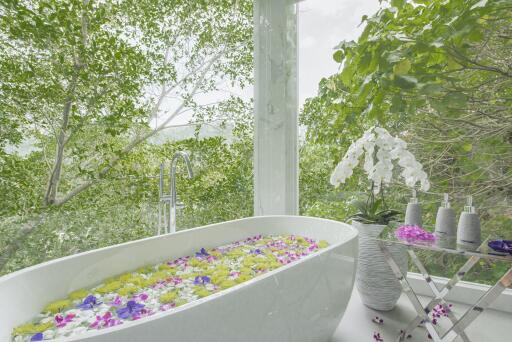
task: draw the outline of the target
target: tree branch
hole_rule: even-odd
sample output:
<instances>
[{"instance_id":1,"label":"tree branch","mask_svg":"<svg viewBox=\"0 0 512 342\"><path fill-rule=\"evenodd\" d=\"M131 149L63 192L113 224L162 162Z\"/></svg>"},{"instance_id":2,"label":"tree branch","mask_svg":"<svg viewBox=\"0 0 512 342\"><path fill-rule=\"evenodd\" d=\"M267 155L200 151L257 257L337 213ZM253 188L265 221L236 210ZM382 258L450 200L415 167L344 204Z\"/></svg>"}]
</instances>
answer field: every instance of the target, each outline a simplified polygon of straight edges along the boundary
<instances>
[{"instance_id":1,"label":"tree branch","mask_svg":"<svg viewBox=\"0 0 512 342\"><path fill-rule=\"evenodd\" d=\"M135 137L125 148L104 167L97 173L97 178L89 180L76 187L67 193L64 197L57 199L52 203L56 206L62 206L70 200L96 183L100 179L104 176L123 159L124 156L132 151L136 147L162 130L166 127L168 123L178 115L185 106L185 100L173 112L173 113L157 127L153 130L143 135ZM208 72L216 61L220 58L221 54L220 52L211 59L203 70L190 93L192 97L198 90L202 84Z\"/></svg>"},{"instance_id":2,"label":"tree branch","mask_svg":"<svg viewBox=\"0 0 512 342\"><path fill-rule=\"evenodd\" d=\"M75 95L75 92L78 80L78 76L81 68L85 66L80 60L79 55L74 60L73 75L67 94L62 115L62 120L60 130L57 139L56 155L54 164L51 173L44 199L44 204L49 205L55 203L62 170L62 165L64 158L64 148L68 140L68 133L69 119ZM86 11L84 7L81 14L81 27L82 43L85 47L88 43L88 20ZM83 6L86 7L90 0L83 0Z\"/></svg>"},{"instance_id":3,"label":"tree branch","mask_svg":"<svg viewBox=\"0 0 512 342\"><path fill-rule=\"evenodd\" d=\"M69 117L71 110L78 76L78 72L75 66L75 71L69 88L62 114L62 121L59 134L57 138L56 156L51 173L44 199L45 205L53 204L55 201L58 185L59 184L64 156L64 148L67 138L67 131L69 123Z\"/></svg>"}]
</instances>

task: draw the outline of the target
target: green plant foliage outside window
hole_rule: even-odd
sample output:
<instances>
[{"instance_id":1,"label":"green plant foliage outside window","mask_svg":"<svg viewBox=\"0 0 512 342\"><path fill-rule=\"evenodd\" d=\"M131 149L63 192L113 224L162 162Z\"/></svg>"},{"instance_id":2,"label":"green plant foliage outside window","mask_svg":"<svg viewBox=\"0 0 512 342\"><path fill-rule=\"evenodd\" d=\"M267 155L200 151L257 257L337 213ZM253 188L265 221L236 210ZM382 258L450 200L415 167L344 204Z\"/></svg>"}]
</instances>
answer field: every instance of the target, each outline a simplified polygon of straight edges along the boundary
<instances>
[{"instance_id":1,"label":"green plant foliage outside window","mask_svg":"<svg viewBox=\"0 0 512 342\"><path fill-rule=\"evenodd\" d=\"M461 211L465 195L473 194L478 203L485 235L512 238L512 215L510 199L512 192L512 117L511 112L512 66L512 8L507 0L487 0L419 1L392 0L383 2L383 8L374 14L362 17L365 29L357 41L343 41L336 48L332 58L340 64L340 72L321 81L318 96L306 101L300 122L307 127L307 143L302 148L303 165L315 158L312 151L324 150L326 169L334 167L332 155L342 155L353 140L369 127L378 124L404 139L429 174L433 187L430 194L421 194L424 203L425 223L432 228L436 211L445 191L456 197L456 209ZM330 201L344 202L348 199L359 198L362 190L362 178L355 178L338 191L322 190L324 195L309 186L301 196L313 196L310 203L304 198L305 212L332 217L347 216L345 204L339 204L339 213L334 212ZM438 275L447 275L447 271L455 271L461 260L453 261L433 255L425 255L430 268ZM495 280L502 274L506 265L483 265L467 279L485 282ZM392 208L404 208L409 194L399 183L387 194L397 202L391 202ZM327 172L320 166L314 179Z\"/></svg>"}]
</instances>

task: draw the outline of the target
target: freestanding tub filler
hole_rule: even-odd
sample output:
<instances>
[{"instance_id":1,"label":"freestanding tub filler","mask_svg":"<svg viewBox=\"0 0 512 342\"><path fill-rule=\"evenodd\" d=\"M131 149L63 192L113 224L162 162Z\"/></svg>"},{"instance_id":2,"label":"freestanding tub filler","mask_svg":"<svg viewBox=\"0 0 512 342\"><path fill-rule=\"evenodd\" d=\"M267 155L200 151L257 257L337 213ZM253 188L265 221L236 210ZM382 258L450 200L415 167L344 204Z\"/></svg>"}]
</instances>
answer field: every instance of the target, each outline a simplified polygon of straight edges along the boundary
<instances>
[{"instance_id":1,"label":"freestanding tub filler","mask_svg":"<svg viewBox=\"0 0 512 342\"><path fill-rule=\"evenodd\" d=\"M264 216L231 221L131 242L70 256L31 267L0 277L0 302L5 310L0 310L0 341L9 341L12 329L35 316L48 302L65 297L70 292L81 288L93 286L106 278L144 266L191 254L202 247L211 248L259 234L268 235L297 234L329 242L330 246L316 253L228 289L187 304L170 311L103 330L93 331L55 341L129 342L134 341L205 342L328 342L344 313L352 291L357 260L357 231L347 224L318 218L294 216Z\"/></svg>"}]
</instances>

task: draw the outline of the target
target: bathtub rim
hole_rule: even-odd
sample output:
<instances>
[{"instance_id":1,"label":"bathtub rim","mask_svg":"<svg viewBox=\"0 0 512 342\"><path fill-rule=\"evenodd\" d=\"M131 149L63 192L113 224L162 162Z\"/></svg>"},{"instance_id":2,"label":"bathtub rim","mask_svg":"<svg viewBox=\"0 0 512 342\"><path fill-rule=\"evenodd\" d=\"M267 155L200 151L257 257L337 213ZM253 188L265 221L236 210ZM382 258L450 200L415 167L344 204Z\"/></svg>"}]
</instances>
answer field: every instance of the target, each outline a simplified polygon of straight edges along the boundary
<instances>
[{"instance_id":1,"label":"bathtub rim","mask_svg":"<svg viewBox=\"0 0 512 342\"><path fill-rule=\"evenodd\" d=\"M145 238L83 252L37 264L11 273L0 277L0 284L31 270L39 268L73 258L78 258L85 255L95 253L99 251L106 250L150 240L178 234L185 234L189 232L206 229L228 223L234 223L242 221L249 221L267 218L274 218L311 219L317 221L322 221L342 225L346 230L350 232L345 240L330 245L312 254L306 256L299 260L257 276L249 280L226 289L195 300L178 307L133 321L123 322L123 324L105 329L88 331L72 336L56 338L46 341L55 342L72 342L121 330L180 313L180 312L229 294L238 290L246 286L250 286L256 282L273 276L278 273L293 267L297 267L302 263L319 256L326 254L342 245L350 243L360 235L357 230L349 224L344 222L321 218L308 216L290 215L265 215L263 216L255 216L215 223L183 230L172 233L157 235ZM355 270L351 280L354 282L355 274ZM355 260L358 255L354 255Z\"/></svg>"}]
</instances>

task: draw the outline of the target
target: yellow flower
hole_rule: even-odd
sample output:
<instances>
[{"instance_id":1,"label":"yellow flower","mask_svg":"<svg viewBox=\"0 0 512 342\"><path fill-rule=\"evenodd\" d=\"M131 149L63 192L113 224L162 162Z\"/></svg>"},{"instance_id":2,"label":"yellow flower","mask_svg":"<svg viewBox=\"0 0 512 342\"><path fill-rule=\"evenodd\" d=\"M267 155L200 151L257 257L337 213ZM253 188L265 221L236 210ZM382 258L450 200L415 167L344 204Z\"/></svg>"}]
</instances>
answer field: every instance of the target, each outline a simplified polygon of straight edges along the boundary
<instances>
[{"instance_id":1,"label":"yellow flower","mask_svg":"<svg viewBox=\"0 0 512 342\"><path fill-rule=\"evenodd\" d=\"M148 274L153 272L154 270L154 268L150 266L144 266L146 267L142 267L136 270L138 271L135 272L142 274Z\"/></svg>"},{"instance_id":2,"label":"yellow flower","mask_svg":"<svg viewBox=\"0 0 512 342\"><path fill-rule=\"evenodd\" d=\"M329 246L329 243L327 241L323 240L320 240L318 244L319 248L325 248Z\"/></svg>"},{"instance_id":3,"label":"yellow flower","mask_svg":"<svg viewBox=\"0 0 512 342\"><path fill-rule=\"evenodd\" d=\"M209 268L207 269L202 271L203 274L208 276L212 276L216 271L216 269L214 268Z\"/></svg>"},{"instance_id":4,"label":"yellow flower","mask_svg":"<svg viewBox=\"0 0 512 342\"><path fill-rule=\"evenodd\" d=\"M220 285L221 288L223 289L227 289L236 285L236 282L232 280L228 280L230 279L223 281Z\"/></svg>"},{"instance_id":5,"label":"yellow flower","mask_svg":"<svg viewBox=\"0 0 512 342\"><path fill-rule=\"evenodd\" d=\"M240 268L240 274L251 275L252 273L252 269L248 267L244 267Z\"/></svg>"},{"instance_id":6,"label":"yellow flower","mask_svg":"<svg viewBox=\"0 0 512 342\"><path fill-rule=\"evenodd\" d=\"M112 281L114 282L110 282L96 289L95 291L101 294L105 294L116 291L122 287L122 283L119 281Z\"/></svg>"},{"instance_id":7,"label":"yellow flower","mask_svg":"<svg viewBox=\"0 0 512 342\"><path fill-rule=\"evenodd\" d=\"M219 258L223 255L220 252L216 251L208 251L209 254L217 258Z\"/></svg>"},{"instance_id":8,"label":"yellow flower","mask_svg":"<svg viewBox=\"0 0 512 342\"><path fill-rule=\"evenodd\" d=\"M158 271L160 272L156 272L151 276L157 278L164 280L172 276L172 275L165 271Z\"/></svg>"},{"instance_id":9,"label":"yellow flower","mask_svg":"<svg viewBox=\"0 0 512 342\"><path fill-rule=\"evenodd\" d=\"M159 297L159 301L164 304L167 304L173 302L177 298L178 294L176 291L171 291L173 292L168 292L163 294Z\"/></svg>"},{"instance_id":10,"label":"yellow flower","mask_svg":"<svg viewBox=\"0 0 512 342\"><path fill-rule=\"evenodd\" d=\"M114 282L118 281L117 280L116 278L109 278L107 279L102 283L107 284Z\"/></svg>"},{"instance_id":11,"label":"yellow flower","mask_svg":"<svg viewBox=\"0 0 512 342\"><path fill-rule=\"evenodd\" d=\"M201 298L205 297L209 295L210 295L210 293L207 289L202 286L198 287L197 286L194 290L194 293Z\"/></svg>"},{"instance_id":12,"label":"yellow flower","mask_svg":"<svg viewBox=\"0 0 512 342\"><path fill-rule=\"evenodd\" d=\"M118 280L122 282L126 282L132 278L133 276L133 274L131 273L125 273L118 277Z\"/></svg>"},{"instance_id":13,"label":"yellow flower","mask_svg":"<svg viewBox=\"0 0 512 342\"><path fill-rule=\"evenodd\" d=\"M266 245L267 244L271 242L272 242L272 238L263 238L259 240L255 243L255 245L260 246Z\"/></svg>"},{"instance_id":14,"label":"yellow flower","mask_svg":"<svg viewBox=\"0 0 512 342\"><path fill-rule=\"evenodd\" d=\"M151 277L148 279L144 280L142 287L148 287L154 285L158 282L160 281L160 279L156 277Z\"/></svg>"},{"instance_id":15,"label":"yellow flower","mask_svg":"<svg viewBox=\"0 0 512 342\"><path fill-rule=\"evenodd\" d=\"M128 285L118 290L117 293L121 296L127 296L135 294L139 289L138 287L132 285Z\"/></svg>"},{"instance_id":16,"label":"yellow flower","mask_svg":"<svg viewBox=\"0 0 512 342\"><path fill-rule=\"evenodd\" d=\"M269 268L269 264L266 262L260 262L256 264L256 269L261 271L265 270Z\"/></svg>"},{"instance_id":17,"label":"yellow flower","mask_svg":"<svg viewBox=\"0 0 512 342\"><path fill-rule=\"evenodd\" d=\"M40 324L36 324L30 323L19 326L15 328L14 329L13 334L16 335L21 335L32 334L41 333L51 328L53 328L54 325L52 321L51 321L44 323Z\"/></svg>"},{"instance_id":18,"label":"yellow flower","mask_svg":"<svg viewBox=\"0 0 512 342\"><path fill-rule=\"evenodd\" d=\"M300 236L296 238L296 242L297 241L299 245L306 247L310 245L309 242L307 242L305 238Z\"/></svg>"},{"instance_id":19,"label":"yellow flower","mask_svg":"<svg viewBox=\"0 0 512 342\"><path fill-rule=\"evenodd\" d=\"M239 284L249 280L253 278L252 275L245 274L241 274L240 276L235 279L235 283L236 282Z\"/></svg>"},{"instance_id":20,"label":"yellow flower","mask_svg":"<svg viewBox=\"0 0 512 342\"><path fill-rule=\"evenodd\" d=\"M233 258L237 258L246 254L244 252L241 248L234 248L226 254L228 257Z\"/></svg>"},{"instance_id":21,"label":"yellow flower","mask_svg":"<svg viewBox=\"0 0 512 342\"><path fill-rule=\"evenodd\" d=\"M80 289L70 293L68 296L69 299L74 300L81 300L89 295L90 292L88 290L84 289Z\"/></svg>"},{"instance_id":22,"label":"yellow flower","mask_svg":"<svg viewBox=\"0 0 512 342\"><path fill-rule=\"evenodd\" d=\"M217 266L216 265L215 270L219 272L224 272L228 273L230 272L230 268L228 266L221 264Z\"/></svg>"},{"instance_id":23,"label":"yellow flower","mask_svg":"<svg viewBox=\"0 0 512 342\"><path fill-rule=\"evenodd\" d=\"M197 258L191 258L188 263L190 266L195 267L204 267L206 263L203 261Z\"/></svg>"},{"instance_id":24,"label":"yellow flower","mask_svg":"<svg viewBox=\"0 0 512 342\"><path fill-rule=\"evenodd\" d=\"M64 299L66 300L61 300L53 302L49 304L44 308L43 312L49 312L53 314L59 313L68 307L72 304L70 300Z\"/></svg>"},{"instance_id":25,"label":"yellow flower","mask_svg":"<svg viewBox=\"0 0 512 342\"><path fill-rule=\"evenodd\" d=\"M140 287L144 287L146 283L146 279L143 277L139 275L135 275L126 282L129 283L130 283L136 286Z\"/></svg>"},{"instance_id":26,"label":"yellow flower","mask_svg":"<svg viewBox=\"0 0 512 342\"><path fill-rule=\"evenodd\" d=\"M264 253L265 256L269 259L273 260L277 260L277 257L269 250L265 250Z\"/></svg>"},{"instance_id":27,"label":"yellow flower","mask_svg":"<svg viewBox=\"0 0 512 342\"><path fill-rule=\"evenodd\" d=\"M242 262L244 266L248 267L252 267L253 266L258 262L260 258L258 258L253 256L249 256L245 258L243 262Z\"/></svg>"},{"instance_id":28,"label":"yellow flower","mask_svg":"<svg viewBox=\"0 0 512 342\"><path fill-rule=\"evenodd\" d=\"M218 285L228 278L230 273L228 271L222 270L216 270L211 277L211 282L214 284Z\"/></svg>"},{"instance_id":29,"label":"yellow flower","mask_svg":"<svg viewBox=\"0 0 512 342\"><path fill-rule=\"evenodd\" d=\"M183 299L177 299L175 302L176 307L178 307L188 303L187 300Z\"/></svg>"},{"instance_id":30,"label":"yellow flower","mask_svg":"<svg viewBox=\"0 0 512 342\"><path fill-rule=\"evenodd\" d=\"M199 277L199 274L195 272L190 272L192 273L184 274L181 276L183 279L192 279L190 278L195 279L198 275Z\"/></svg>"},{"instance_id":31,"label":"yellow flower","mask_svg":"<svg viewBox=\"0 0 512 342\"><path fill-rule=\"evenodd\" d=\"M270 263L270 268L272 269L276 269L282 266L282 264L276 261L274 261Z\"/></svg>"},{"instance_id":32,"label":"yellow flower","mask_svg":"<svg viewBox=\"0 0 512 342\"><path fill-rule=\"evenodd\" d=\"M169 273L173 273L173 275L176 271L176 268L167 264L162 264L158 266L158 270L163 271L167 271Z\"/></svg>"}]
</instances>

